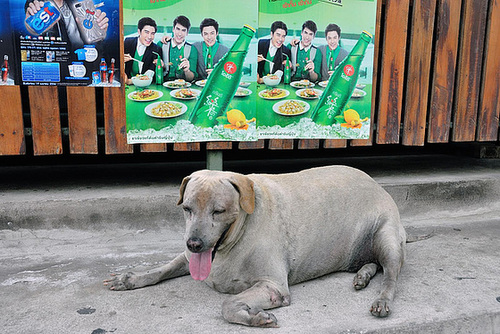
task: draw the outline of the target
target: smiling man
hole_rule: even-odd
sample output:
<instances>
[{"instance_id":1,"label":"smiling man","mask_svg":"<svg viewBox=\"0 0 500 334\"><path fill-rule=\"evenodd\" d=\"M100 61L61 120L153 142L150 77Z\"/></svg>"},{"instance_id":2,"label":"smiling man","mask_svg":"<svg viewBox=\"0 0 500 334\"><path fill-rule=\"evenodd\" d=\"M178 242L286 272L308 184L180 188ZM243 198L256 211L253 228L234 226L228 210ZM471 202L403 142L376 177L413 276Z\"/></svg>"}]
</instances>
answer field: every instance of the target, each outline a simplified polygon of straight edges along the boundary
<instances>
[{"instance_id":1,"label":"smiling man","mask_svg":"<svg viewBox=\"0 0 500 334\"><path fill-rule=\"evenodd\" d=\"M277 72L278 70L283 71L284 67L284 63L288 55L289 60L291 57L290 49L285 46L284 43L287 33L287 27L285 23L281 21L274 21L271 26L271 32L270 34L271 38L258 40L258 56L257 83L263 83L263 77L268 74Z\"/></svg>"},{"instance_id":2,"label":"smiling man","mask_svg":"<svg viewBox=\"0 0 500 334\"><path fill-rule=\"evenodd\" d=\"M165 81L169 81L177 79L183 79L187 81L192 81L197 75L196 69L197 63L197 50L189 43L186 40L191 25L189 20L186 16L180 15L174 19L171 38L165 37L157 44L161 48L164 70L164 77Z\"/></svg>"},{"instance_id":3,"label":"smiling man","mask_svg":"<svg viewBox=\"0 0 500 334\"><path fill-rule=\"evenodd\" d=\"M307 79L313 82L317 81L320 77L320 73L322 60L322 56L317 47L312 44L317 30L316 24L313 21L309 20L302 24L301 39L297 44L297 40L295 40L288 46L291 50L292 76L292 80L298 80Z\"/></svg>"},{"instance_id":4,"label":"smiling man","mask_svg":"<svg viewBox=\"0 0 500 334\"><path fill-rule=\"evenodd\" d=\"M318 48L322 55L321 76L322 80L328 80L331 75L333 71L339 64L343 60L347 57L348 53L345 49L341 48L340 43L341 30L339 26L332 23L326 26L325 33L325 37L328 45L323 45Z\"/></svg>"},{"instance_id":5,"label":"smiling man","mask_svg":"<svg viewBox=\"0 0 500 334\"><path fill-rule=\"evenodd\" d=\"M139 20L138 25L138 37L129 37L124 40L124 56L126 80L125 84L132 84L132 77L138 74L145 74L151 77L154 77L155 66L154 61L157 57L153 52L159 53L160 51L159 47L154 43L154 39L157 29L156 23L152 18L144 17Z\"/></svg>"},{"instance_id":6,"label":"smiling man","mask_svg":"<svg viewBox=\"0 0 500 334\"><path fill-rule=\"evenodd\" d=\"M229 51L228 47L223 45L218 41L219 25L217 21L211 18L205 18L200 25L200 31L204 41L197 42L193 44L197 51L198 56L197 67L197 74L202 79L206 79L213 69L213 68L225 54Z\"/></svg>"}]
</instances>

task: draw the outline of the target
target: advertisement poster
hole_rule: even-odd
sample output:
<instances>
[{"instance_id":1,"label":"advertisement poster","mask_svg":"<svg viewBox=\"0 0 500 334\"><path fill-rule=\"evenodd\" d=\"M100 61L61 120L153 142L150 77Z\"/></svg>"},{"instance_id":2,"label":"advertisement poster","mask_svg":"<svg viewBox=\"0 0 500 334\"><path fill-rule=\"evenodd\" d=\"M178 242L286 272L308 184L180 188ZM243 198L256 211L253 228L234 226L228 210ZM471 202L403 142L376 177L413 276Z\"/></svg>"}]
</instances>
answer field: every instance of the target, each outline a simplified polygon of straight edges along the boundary
<instances>
[{"instance_id":1,"label":"advertisement poster","mask_svg":"<svg viewBox=\"0 0 500 334\"><path fill-rule=\"evenodd\" d=\"M256 108L257 48L256 30L258 23L258 1L228 0L213 2L202 0L178 0L154 1L123 0L125 69L126 79L126 104L127 140L129 144L138 143L188 142L205 141L256 141Z\"/></svg>"},{"instance_id":2,"label":"advertisement poster","mask_svg":"<svg viewBox=\"0 0 500 334\"><path fill-rule=\"evenodd\" d=\"M0 85L12 85L16 84L15 78L16 70L14 58L14 53L12 36L12 32L10 24L9 12L4 10L0 14L0 59L2 72L2 76L0 81ZM4 3L8 4L7 2Z\"/></svg>"},{"instance_id":3,"label":"advertisement poster","mask_svg":"<svg viewBox=\"0 0 500 334\"><path fill-rule=\"evenodd\" d=\"M374 50L373 39L376 21L376 0L304 0L300 1L260 0L259 13L258 71L257 100L257 130L259 138L369 139L370 124Z\"/></svg>"},{"instance_id":4,"label":"advertisement poster","mask_svg":"<svg viewBox=\"0 0 500 334\"><path fill-rule=\"evenodd\" d=\"M29 0L10 0L10 20L14 38L17 63L20 83L24 85L97 86L120 86L118 69L120 68L119 59L119 0L51 0L47 1Z\"/></svg>"}]
</instances>

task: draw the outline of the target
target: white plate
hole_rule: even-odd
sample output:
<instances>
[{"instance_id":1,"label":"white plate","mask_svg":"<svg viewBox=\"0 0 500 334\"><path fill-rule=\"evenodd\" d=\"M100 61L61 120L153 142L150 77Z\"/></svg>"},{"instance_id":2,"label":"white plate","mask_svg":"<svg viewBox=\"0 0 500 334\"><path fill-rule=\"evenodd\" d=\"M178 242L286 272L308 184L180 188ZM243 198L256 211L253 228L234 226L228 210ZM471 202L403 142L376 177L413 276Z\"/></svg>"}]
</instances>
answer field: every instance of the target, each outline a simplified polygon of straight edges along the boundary
<instances>
[{"instance_id":1,"label":"white plate","mask_svg":"<svg viewBox=\"0 0 500 334\"><path fill-rule=\"evenodd\" d=\"M320 97L322 93L322 91L317 89L309 88L303 88L305 89L300 89L296 91L296 95L301 98L308 99L316 99ZM301 94L307 89L311 89L317 93L317 96L313 97L302 96Z\"/></svg>"},{"instance_id":2,"label":"white plate","mask_svg":"<svg viewBox=\"0 0 500 334\"><path fill-rule=\"evenodd\" d=\"M187 106L184 104L180 102L172 101L160 101L147 105L144 111L147 115L154 118L166 119L171 118L177 117L183 115L187 110ZM170 116L159 116L155 115L152 113L152 109L156 107L163 103L173 104L181 107L181 112L178 114Z\"/></svg>"},{"instance_id":3,"label":"white plate","mask_svg":"<svg viewBox=\"0 0 500 334\"><path fill-rule=\"evenodd\" d=\"M250 82L241 82L240 81L239 86L244 88L248 88L251 84Z\"/></svg>"},{"instance_id":4,"label":"white plate","mask_svg":"<svg viewBox=\"0 0 500 334\"><path fill-rule=\"evenodd\" d=\"M310 105L307 102L299 100L283 100L285 101L280 101L274 104L273 107L273 111L278 114L284 116L296 116L301 115L305 113L310 109ZM280 112L279 107L286 103L288 103L292 101L296 102L304 106L304 110L301 111L301 112L293 114L289 114Z\"/></svg>"},{"instance_id":5,"label":"white plate","mask_svg":"<svg viewBox=\"0 0 500 334\"><path fill-rule=\"evenodd\" d=\"M328 80L324 81L322 81L318 83L319 86L325 88L326 88L327 84L328 84Z\"/></svg>"},{"instance_id":6,"label":"white plate","mask_svg":"<svg viewBox=\"0 0 500 334\"><path fill-rule=\"evenodd\" d=\"M262 95L269 90L266 90L268 89L260 91L258 95L262 98L265 99L272 100L276 100L284 98L288 96L289 95L289 91L288 90L279 88L281 90L285 92L285 95L277 97L266 97Z\"/></svg>"},{"instance_id":7,"label":"white plate","mask_svg":"<svg viewBox=\"0 0 500 334\"><path fill-rule=\"evenodd\" d=\"M364 97L367 93L365 91L355 88L351 96L351 98L360 98Z\"/></svg>"},{"instance_id":8,"label":"white plate","mask_svg":"<svg viewBox=\"0 0 500 334\"><path fill-rule=\"evenodd\" d=\"M235 93L235 97L244 97L248 96L252 94L252 91L249 89L240 87L236 90L242 93L240 94L242 95L239 95Z\"/></svg>"},{"instance_id":9,"label":"white plate","mask_svg":"<svg viewBox=\"0 0 500 334\"><path fill-rule=\"evenodd\" d=\"M128 98L133 101L140 102L148 102L156 100L162 97L163 96L163 92L155 90L151 90L158 93L158 96L154 98L146 99L135 99L131 97L137 92L140 92L138 91L134 91L128 94Z\"/></svg>"},{"instance_id":10,"label":"white plate","mask_svg":"<svg viewBox=\"0 0 500 334\"><path fill-rule=\"evenodd\" d=\"M195 96L191 97L179 97L175 95L183 89L185 89L186 88L182 88L180 89L176 89L171 91L170 94L173 97L177 99L184 100L188 100L195 99L200 95L201 91L197 89L190 89L194 94L195 92Z\"/></svg>"},{"instance_id":11,"label":"white plate","mask_svg":"<svg viewBox=\"0 0 500 334\"><path fill-rule=\"evenodd\" d=\"M290 85L291 86L295 88L311 88L315 86L316 85L312 82L309 82L309 85L307 87L303 84L301 84L301 81L293 81L295 82L291 82Z\"/></svg>"},{"instance_id":12,"label":"white plate","mask_svg":"<svg viewBox=\"0 0 500 334\"><path fill-rule=\"evenodd\" d=\"M200 87L204 87L206 83L207 80L205 79L201 80L199 80L195 82L196 85Z\"/></svg>"},{"instance_id":13,"label":"white plate","mask_svg":"<svg viewBox=\"0 0 500 334\"><path fill-rule=\"evenodd\" d=\"M186 88L191 86L191 83L187 82L185 82L183 86L182 86L174 81L176 80L172 81L164 82L163 85L164 86L168 88L173 89Z\"/></svg>"}]
</instances>

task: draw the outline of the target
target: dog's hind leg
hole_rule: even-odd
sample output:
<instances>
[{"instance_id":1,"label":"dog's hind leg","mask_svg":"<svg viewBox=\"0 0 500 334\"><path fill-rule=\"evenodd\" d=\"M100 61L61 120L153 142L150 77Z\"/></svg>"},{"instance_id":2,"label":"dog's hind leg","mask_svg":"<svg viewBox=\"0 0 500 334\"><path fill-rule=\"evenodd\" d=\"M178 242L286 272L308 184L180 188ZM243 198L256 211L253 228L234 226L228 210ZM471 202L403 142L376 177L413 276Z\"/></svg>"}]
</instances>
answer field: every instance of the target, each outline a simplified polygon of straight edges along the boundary
<instances>
[{"instance_id":1,"label":"dog's hind leg","mask_svg":"<svg viewBox=\"0 0 500 334\"><path fill-rule=\"evenodd\" d=\"M225 300L222 306L222 312L223 316L227 321L255 327L278 327L276 317L271 313L263 310L290 305L290 295L287 285L283 286L268 280L261 280L250 288L240 293Z\"/></svg>"},{"instance_id":2,"label":"dog's hind leg","mask_svg":"<svg viewBox=\"0 0 500 334\"><path fill-rule=\"evenodd\" d=\"M370 310L373 315L379 317L385 317L389 315L391 311L391 304L395 296L397 280L404 261L406 240L406 234L403 228L398 221L392 221L388 218L380 227L375 236L374 243L374 250L378 261L383 269L383 279L381 292L377 298L373 303Z\"/></svg>"},{"instance_id":3,"label":"dog's hind leg","mask_svg":"<svg viewBox=\"0 0 500 334\"><path fill-rule=\"evenodd\" d=\"M353 285L356 290L360 290L366 287L369 283L372 277L374 277L376 274L379 266L377 264L373 263L369 263L369 264L364 265L357 273L354 278Z\"/></svg>"}]
</instances>

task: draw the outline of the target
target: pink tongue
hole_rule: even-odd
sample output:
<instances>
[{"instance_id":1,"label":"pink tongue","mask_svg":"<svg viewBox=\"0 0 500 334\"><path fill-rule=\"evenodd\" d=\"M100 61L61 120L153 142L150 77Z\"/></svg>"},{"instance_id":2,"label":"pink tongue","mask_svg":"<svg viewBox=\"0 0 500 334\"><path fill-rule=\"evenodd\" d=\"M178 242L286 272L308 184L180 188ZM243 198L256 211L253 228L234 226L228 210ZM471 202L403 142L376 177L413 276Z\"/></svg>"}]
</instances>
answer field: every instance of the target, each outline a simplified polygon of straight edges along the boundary
<instances>
[{"instance_id":1,"label":"pink tongue","mask_svg":"<svg viewBox=\"0 0 500 334\"><path fill-rule=\"evenodd\" d=\"M198 280L205 280L209 276L211 268L212 256L212 249L202 253L192 253L189 263L189 267L190 273L193 279Z\"/></svg>"}]
</instances>

